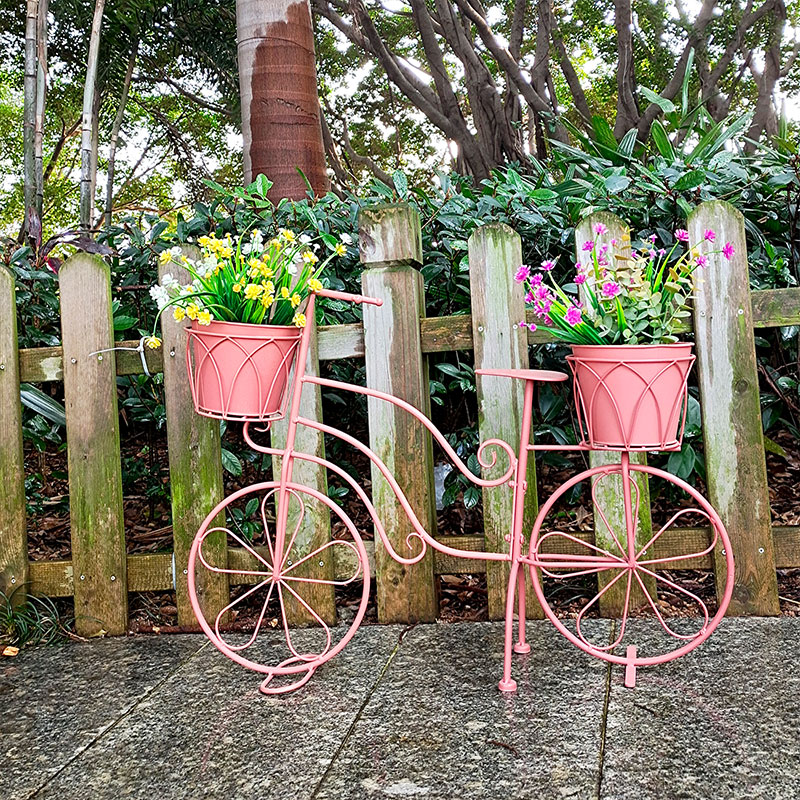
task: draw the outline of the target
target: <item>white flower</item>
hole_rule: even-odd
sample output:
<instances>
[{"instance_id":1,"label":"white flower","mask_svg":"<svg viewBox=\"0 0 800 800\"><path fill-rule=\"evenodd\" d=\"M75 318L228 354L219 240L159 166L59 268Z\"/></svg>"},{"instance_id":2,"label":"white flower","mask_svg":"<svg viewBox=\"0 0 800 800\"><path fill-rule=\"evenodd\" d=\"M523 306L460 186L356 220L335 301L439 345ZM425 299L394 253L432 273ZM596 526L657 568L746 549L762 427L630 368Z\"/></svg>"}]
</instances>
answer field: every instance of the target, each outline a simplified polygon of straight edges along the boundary
<instances>
[{"instance_id":1,"label":"white flower","mask_svg":"<svg viewBox=\"0 0 800 800\"><path fill-rule=\"evenodd\" d=\"M353 241L351 236L347 233L341 233L340 238L344 243L348 244L352 244Z\"/></svg>"},{"instance_id":2,"label":"white flower","mask_svg":"<svg viewBox=\"0 0 800 800\"><path fill-rule=\"evenodd\" d=\"M160 285L153 285L150 290L150 294L160 311L170 302L170 297L166 288Z\"/></svg>"},{"instance_id":3,"label":"white flower","mask_svg":"<svg viewBox=\"0 0 800 800\"><path fill-rule=\"evenodd\" d=\"M302 244L307 244L311 242L311 238L308 234L304 234L300 236L299 241Z\"/></svg>"},{"instance_id":4,"label":"white flower","mask_svg":"<svg viewBox=\"0 0 800 800\"><path fill-rule=\"evenodd\" d=\"M171 256L178 258L182 255L182 251L180 246L175 246L170 249Z\"/></svg>"},{"instance_id":5,"label":"white flower","mask_svg":"<svg viewBox=\"0 0 800 800\"><path fill-rule=\"evenodd\" d=\"M253 244L250 244L246 243L241 245L241 253L246 255L250 253L255 249Z\"/></svg>"},{"instance_id":6,"label":"white flower","mask_svg":"<svg viewBox=\"0 0 800 800\"><path fill-rule=\"evenodd\" d=\"M298 267L294 262L287 267L287 272L291 275L296 275L298 271Z\"/></svg>"},{"instance_id":7,"label":"white flower","mask_svg":"<svg viewBox=\"0 0 800 800\"><path fill-rule=\"evenodd\" d=\"M258 229L251 231L252 249L256 249L261 250L263 243L263 233Z\"/></svg>"}]
</instances>

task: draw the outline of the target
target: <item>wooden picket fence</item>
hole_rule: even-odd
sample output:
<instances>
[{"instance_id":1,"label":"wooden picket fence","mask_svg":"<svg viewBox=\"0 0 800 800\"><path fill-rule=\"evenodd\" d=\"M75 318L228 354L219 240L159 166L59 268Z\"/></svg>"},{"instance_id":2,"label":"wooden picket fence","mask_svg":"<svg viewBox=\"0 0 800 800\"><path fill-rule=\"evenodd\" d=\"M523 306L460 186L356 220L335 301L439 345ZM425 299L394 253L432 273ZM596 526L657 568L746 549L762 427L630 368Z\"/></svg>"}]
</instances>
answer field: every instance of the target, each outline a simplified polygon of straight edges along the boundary
<instances>
[{"instance_id":1,"label":"wooden picket fence","mask_svg":"<svg viewBox=\"0 0 800 800\"><path fill-rule=\"evenodd\" d=\"M193 414L184 365L185 332L171 319L163 325L164 348L146 353L151 373L164 372L175 551L126 556L116 378L144 371L137 352L91 353L114 346L109 273L101 258L77 253L60 269L62 347L17 350L14 276L0 268L0 590L8 593L21 586L50 597L74 596L77 632L85 635L126 632L128 592L176 590L179 625L193 625L187 594L186 565L191 540L202 519L223 495L218 423ZM771 526L765 457L762 439L754 329L800 324L800 288L750 292L743 218L724 202L703 203L688 220L693 241L709 226L737 249L732 263L719 262L706 269L695 304L694 324L709 496L726 523L736 553L736 586L729 614L779 614L776 568L800 567L800 527ZM307 366L315 372L321 359L365 358L369 384L430 411L427 354L455 350L474 350L475 367L526 368L529 348L551 340L543 331L531 332L516 323L525 317L522 289L512 278L521 261L521 238L504 224L479 227L468 240L472 301L472 316L425 318L420 222L415 210L402 204L365 209L361 214L359 238L365 294L382 297L385 304L364 323L321 327ZM27 546L19 382L63 381L66 404L72 559L30 562ZM505 567L503 563L456 559L433 552L412 568L394 563L378 542L374 547L379 618L383 621L431 620L437 616L437 575L487 572L489 615L497 619L504 609ZM421 520L436 528L431 436L390 404L369 400L369 443L394 472ZM477 380L480 438L499 437L517 445L522 399L520 382ZM505 550L511 515L510 488L484 490L484 534L449 538L448 544L468 550ZM373 472L373 499L396 548L401 552L410 526L383 478ZM679 528L661 536L656 554L699 551L708 546L709 530ZM300 538L310 548L330 535L330 520L311 516ZM577 232L578 246L590 236L593 224L601 220L618 237L625 228L619 219L604 213L584 221ZM219 580L207 589L206 603L213 608L226 601L230 588ZM325 489L325 476L313 465L300 464L302 482ZM302 413L309 418L321 416L320 394L308 390ZM537 510L535 465L528 476L528 523ZM321 454L322 437L307 430L298 444ZM613 616L617 607L609 592L600 611ZM229 549L229 564L238 564L243 554ZM273 430L273 441L281 442L283 428ZM714 569L713 555L701 567ZM609 455L592 454L593 464ZM320 611L331 618L334 608Z\"/></svg>"}]
</instances>

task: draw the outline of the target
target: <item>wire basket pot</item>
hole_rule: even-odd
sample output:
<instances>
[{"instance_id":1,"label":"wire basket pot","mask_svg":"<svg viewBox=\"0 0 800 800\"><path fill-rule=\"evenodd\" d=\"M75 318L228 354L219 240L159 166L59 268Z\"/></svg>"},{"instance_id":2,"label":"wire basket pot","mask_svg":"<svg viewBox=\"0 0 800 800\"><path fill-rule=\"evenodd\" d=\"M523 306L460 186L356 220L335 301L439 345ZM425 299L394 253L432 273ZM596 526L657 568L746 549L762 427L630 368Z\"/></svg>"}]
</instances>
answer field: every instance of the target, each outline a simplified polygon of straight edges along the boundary
<instances>
[{"instance_id":1,"label":"wire basket pot","mask_svg":"<svg viewBox=\"0 0 800 800\"><path fill-rule=\"evenodd\" d=\"M188 331L187 350L187 366L195 410L201 415L220 419L244 421L263 421L279 419L284 416L290 379L296 360L303 330L297 327L218 321L202 326L195 321Z\"/></svg>"},{"instance_id":2,"label":"wire basket pot","mask_svg":"<svg viewBox=\"0 0 800 800\"><path fill-rule=\"evenodd\" d=\"M639 450L678 450L681 445L687 409L687 379L694 360L691 343L656 345L572 345L573 355L566 357L574 377L573 385L579 425L586 442L593 448Z\"/></svg>"}]
</instances>

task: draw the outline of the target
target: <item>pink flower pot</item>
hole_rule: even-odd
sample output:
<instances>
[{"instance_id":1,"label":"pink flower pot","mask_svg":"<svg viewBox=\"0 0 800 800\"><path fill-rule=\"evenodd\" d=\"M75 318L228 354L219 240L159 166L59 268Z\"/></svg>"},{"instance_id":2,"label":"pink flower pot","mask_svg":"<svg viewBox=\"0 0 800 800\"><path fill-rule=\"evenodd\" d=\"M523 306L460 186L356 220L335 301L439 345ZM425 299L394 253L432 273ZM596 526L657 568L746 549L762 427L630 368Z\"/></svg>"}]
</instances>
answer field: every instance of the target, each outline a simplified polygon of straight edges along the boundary
<instances>
[{"instance_id":1,"label":"pink flower pot","mask_svg":"<svg viewBox=\"0 0 800 800\"><path fill-rule=\"evenodd\" d=\"M277 326L218 321L202 326L195 321L189 331L187 346L187 361L195 410L201 415L224 419L260 421L282 417L289 378L298 352L302 330L294 326Z\"/></svg>"},{"instance_id":2,"label":"pink flower pot","mask_svg":"<svg viewBox=\"0 0 800 800\"><path fill-rule=\"evenodd\" d=\"M685 419L687 378L694 359L691 342L659 345L572 345L573 355L567 358L574 375L575 399L582 428L586 430L586 440L592 447L626 449L678 449L682 438Z\"/></svg>"}]
</instances>

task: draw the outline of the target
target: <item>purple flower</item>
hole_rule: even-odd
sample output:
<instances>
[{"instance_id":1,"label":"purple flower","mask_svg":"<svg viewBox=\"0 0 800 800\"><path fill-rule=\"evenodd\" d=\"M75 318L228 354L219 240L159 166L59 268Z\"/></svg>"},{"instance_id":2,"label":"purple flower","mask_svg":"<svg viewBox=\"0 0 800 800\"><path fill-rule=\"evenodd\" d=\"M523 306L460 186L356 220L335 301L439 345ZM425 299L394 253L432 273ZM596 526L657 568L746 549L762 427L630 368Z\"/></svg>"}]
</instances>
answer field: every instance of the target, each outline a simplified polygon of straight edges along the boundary
<instances>
[{"instance_id":1,"label":"purple flower","mask_svg":"<svg viewBox=\"0 0 800 800\"><path fill-rule=\"evenodd\" d=\"M689 232L684 229L677 229L674 233L676 240L683 242L689 242Z\"/></svg>"},{"instance_id":2,"label":"purple flower","mask_svg":"<svg viewBox=\"0 0 800 800\"><path fill-rule=\"evenodd\" d=\"M606 283L602 287L602 294L604 298L610 299L614 297L621 292L621 286L617 283L611 281Z\"/></svg>"},{"instance_id":3,"label":"purple flower","mask_svg":"<svg viewBox=\"0 0 800 800\"><path fill-rule=\"evenodd\" d=\"M537 273L531 277L530 282L533 287L541 285L543 280L543 276Z\"/></svg>"},{"instance_id":4,"label":"purple flower","mask_svg":"<svg viewBox=\"0 0 800 800\"><path fill-rule=\"evenodd\" d=\"M703 237L705 241L714 242L716 238L716 233L710 229L706 229L704 232Z\"/></svg>"},{"instance_id":5,"label":"purple flower","mask_svg":"<svg viewBox=\"0 0 800 800\"><path fill-rule=\"evenodd\" d=\"M722 249L722 253L726 260L730 261L735 253L735 249L732 242L727 242Z\"/></svg>"},{"instance_id":6,"label":"purple flower","mask_svg":"<svg viewBox=\"0 0 800 800\"><path fill-rule=\"evenodd\" d=\"M544 271L548 271L552 270L555 265L552 260L546 260L541 263L541 269Z\"/></svg>"},{"instance_id":7,"label":"purple flower","mask_svg":"<svg viewBox=\"0 0 800 800\"><path fill-rule=\"evenodd\" d=\"M577 285L583 284L586 280L586 275L582 273L577 273L574 279L575 284L579 284Z\"/></svg>"},{"instance_id":8,"label":"purple flower","mask_svg":"<svg viewBox=\"0 0 800 800\"><path fill-rule=\"evenodd\" d=\"M565 319L570 326L574 327L582 322L581 314L581 310L577 306L571 305L567 310L565 314Z\"/></svg>"},{"instance_id":9,"label":"purple flower","mask_svg":"<svg viewBox=\"0 0 800 800\"><path fill-rule=\"evenodd\" d=\"M518 282L522 282L528 279L530 275L530 268L525 265L521 265L517 271L515 275L515 280Z\"/></svg>"},{"instance_id":10,"label":"purple flower","mask_svg":"<svg viewBox=\"0 0 800 800\"><path fill-rule=\"evenodd\" d=\"M594 231L596 235L602 235L607 233L608 229L606 225L602 223L597 223L594 227Z\"/></svg>"},{"instance_id":11,"label":"purple flower","mask_svg":"<svg viewBox=\"0 0 800 800\"><path fill-rule=\"evenodd\" d=\"M582 247L582 250L586 252L592 251L594 249L595 245L594 241L585 241Z\"/></svg>"},{"instance_id":12,"label":"purple flower","mask_svg":"<svg viewBox=\"0 0 800 800\"><path fill-rule=\"evenodd\" d=\"M708 258L704 255L700 255L696 257L695 262L697 266L704 268L708 265Z\"/></svg>"}]
</instances>

